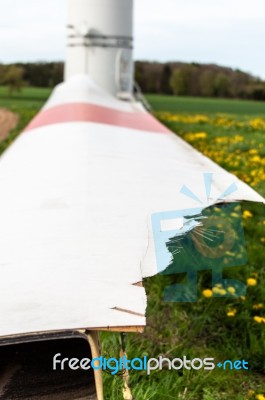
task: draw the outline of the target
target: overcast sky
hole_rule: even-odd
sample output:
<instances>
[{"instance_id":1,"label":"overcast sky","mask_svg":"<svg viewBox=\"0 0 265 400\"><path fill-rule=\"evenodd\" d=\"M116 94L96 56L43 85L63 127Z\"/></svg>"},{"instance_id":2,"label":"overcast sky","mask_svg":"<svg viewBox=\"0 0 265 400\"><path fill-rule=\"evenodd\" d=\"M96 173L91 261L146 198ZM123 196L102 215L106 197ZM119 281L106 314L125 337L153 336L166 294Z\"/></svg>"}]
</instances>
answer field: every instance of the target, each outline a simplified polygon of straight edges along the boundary
<instances>
[{"instance_id":1,"label":"overcast sky","mask_svg":"<svg viewBox=\"0 0 265 400\"><path fill-rule=\"evenodd\" d=\"M140 59L162 61L174 60L181 61L211 62L244 70L265 79L265 0L135 0L135 59ZM0 62L52 60L63 60L65 52L66 22L67 0L0 0Z\"/></svg>"}]
</instances>

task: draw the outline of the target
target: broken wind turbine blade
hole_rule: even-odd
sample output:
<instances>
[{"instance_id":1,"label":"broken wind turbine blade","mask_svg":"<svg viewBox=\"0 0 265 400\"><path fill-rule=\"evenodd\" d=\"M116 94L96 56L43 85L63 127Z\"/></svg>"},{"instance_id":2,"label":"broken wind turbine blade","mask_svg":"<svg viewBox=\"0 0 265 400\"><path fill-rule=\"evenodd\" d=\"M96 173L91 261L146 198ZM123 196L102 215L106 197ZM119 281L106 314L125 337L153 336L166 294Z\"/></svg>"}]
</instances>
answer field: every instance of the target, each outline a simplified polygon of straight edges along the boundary
<instances>
[{"instance_id":1,"label":"broken wind turbine blade","mask_svg":"<svg viewBox=\"0 0 265 400\"><path fill-rule=\"evenodd\" d=\"M106 93L85 75L77 75L56 88L44 108L0 159L0 185L3 194L0 199L1 224L0 228L2 276L0 291L3 300L0 305L3 318L0 329L1 336L71 329L137 326L145 326L145 288L133 285L158 272L154 247L148 225L151 215L157 212L186 208L188 216L196 200L184 196L180 191L185 176L185 184L199 194L203 185L203 173L209 170L212 174L212 193L223 193L229 183L236 182L237 191L227 196L227 200L240 200L263 201L261 197L246 185L195 150L159 123L136 102L124 102ZM199 210L215 202L214 197L200 205ZM9 297L10 287L16 295Z\"/></svg>"}]
</instances>

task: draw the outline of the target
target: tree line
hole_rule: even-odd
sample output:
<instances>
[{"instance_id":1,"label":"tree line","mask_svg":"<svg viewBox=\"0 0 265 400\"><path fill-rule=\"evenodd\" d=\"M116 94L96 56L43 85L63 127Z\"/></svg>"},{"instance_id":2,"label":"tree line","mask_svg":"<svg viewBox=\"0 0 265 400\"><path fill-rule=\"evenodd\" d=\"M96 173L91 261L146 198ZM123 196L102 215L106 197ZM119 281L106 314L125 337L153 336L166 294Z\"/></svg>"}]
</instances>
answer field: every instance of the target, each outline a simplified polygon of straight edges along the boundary
<instances>
[{"instance_id":1,"label":"tree line","mask_svg":"<svg viewBox=\"0 0 265 400\"><path fill-rule=\"evenodd\" d=\"M47 87L53 87L59 83L63 81L63 72L64 66L63 62L37 62L35 63L20 63L5 65L0 63L0 85L5 85L9 87L9 92L11 95L14 91L18 91L24 86Z\"/></svg>"},{"instance_id":2,"label":"tree line","mask_svg":"<svg viewBox=\"0 0 265 400\"><path fill-rule=\"evenodd\" d=\"M215 97L237 98L261 100L265 100L265 82L260 79L240 70L211 64L171 62L165 63L142 61L135 61L135 79L144 93L152 93L173 95ZM63 80L63 62L37 62L33 63L19 63L7 65L0 64L0 85L7 85L11 94L25 85L41 87L53 87Z\"/></svg>"},{"instance_id":3,"label":"tree line","mask_svg":"<svg viewBox=\"0 0 265 400\"><path fill-rule=\"evenodd\" d=\"M148 93L171 94L186 96L195 96L214 97L237 98L261 100L265 100L265 82L260 79L240 70L211 64L188 63L172 62L165 63L147 62L140 61L135 63L135 77L143 92Z\"/></svg>"}]
</instances>

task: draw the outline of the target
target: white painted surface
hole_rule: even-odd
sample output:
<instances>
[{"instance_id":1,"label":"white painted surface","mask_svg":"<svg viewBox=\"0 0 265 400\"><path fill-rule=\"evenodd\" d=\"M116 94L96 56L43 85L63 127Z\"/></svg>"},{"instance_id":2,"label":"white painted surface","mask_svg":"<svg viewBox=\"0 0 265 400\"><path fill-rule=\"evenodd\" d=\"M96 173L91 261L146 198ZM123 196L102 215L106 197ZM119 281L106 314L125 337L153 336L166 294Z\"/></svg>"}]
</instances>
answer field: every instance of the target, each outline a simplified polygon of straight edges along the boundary
<instances>
[{"instance_id":1,"label":"white painted surface","mask_svg":"<svg viewBox=\"0 0 265 400\"><path fill-rule=\"evenodd\" d=\"M47 109L58 105L76 102L77 103L86 103L98 105L122 111L130 112L141 111L146 112L141 103L134 101L123 101L119 100L95 83L89 76L78 74L68 79L67 84L63 83L56 86L47 102L42 109Z\"/></svg>"},{"instance_id":2,"label":"white painted surface","mask_svg":"<svg viewBox=\"0 0 265 400\"><path fill-rule=\"evenodd\" d=\"M124 40L119 39L117 45L117 40L111 37L115 36L132 38L133 34L132 12L133 4L133 0L69 0L68 25L73 27L68 29L68 34L75 36L68 39L67 55L65 69L65 79L67 80L77 74L87 74L97 83L109 93L115 96L120 92L132 93L133 77L133 68L132 49L126 49L123 44ZM85 34L92 34L108 36L108 39L94 39L84 38ZM100 45L101 42L110 47L104 47ZM128 41L129 45L132 46L132 41Z\"/></svg>"},{"instance_id":3,"label":"white painted surface","mask_svg":"<svg viewBox=\"0 0 265 400\"><path fill-rule=\"evenodd\" d=\"M145 277L156 274L157 270L152 237L149 227L150 215L155 212L166 211L199 206L195 202L180 194L180 188L184 184L191 188L202 199L204 206L208 204L204 196L203 172L214 172L214 184L209 203L213 203L230 183L236 182L239 190L229 199L238 200L264 201L257 193L199 153L175 135L148 132L94 123L74 122L45 126L22 134L0 159L0 277L0 336L33 332L111 326L144 325L146 300L144 288L131 286ZM65 94L72 87L66 85L61 93ZM118 311L112 308L127 310L131 313Z\"/></svg>"}]
</instances>

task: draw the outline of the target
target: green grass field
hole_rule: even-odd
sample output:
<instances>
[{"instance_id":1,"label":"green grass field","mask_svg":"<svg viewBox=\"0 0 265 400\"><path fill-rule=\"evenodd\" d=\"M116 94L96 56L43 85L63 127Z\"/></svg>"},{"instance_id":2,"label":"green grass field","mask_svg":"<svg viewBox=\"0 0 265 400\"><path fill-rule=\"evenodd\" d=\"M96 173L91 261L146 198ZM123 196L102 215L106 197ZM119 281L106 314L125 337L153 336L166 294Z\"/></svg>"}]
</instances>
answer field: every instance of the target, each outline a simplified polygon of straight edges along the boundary
<instances>
[{"instance_id":1,"label":"green grass field","mask_svg":"<svg viewBox=\"0 0 265 400\"><path fill-rule=\"evenodd\" d=\"M248 115L265 116L265 102L261 102L233 99L233 100L192 97L157 95L147 95L146 98L155 111L179 112L190 113L225 113L243 115Z\"/></svg>"},{"instance_id":2,"label":"green grass field","mask_svg":"<svg viewBox=\"0 0 265 400\"><path fill-rule=\"evenodd\" d=\"M9 97L7 88L0 85L0 107L7 108L12 111L18 114L20 118L18 125L15 130L13 130L9 136L4 142L0 143L0 154L7 147L29 122L33 118L43 105L47 99L51 91L50 89L38 88L25 88L20 92L16 93L11 97Z\"/></svg>"},{"instance_id":3,"label":"green grass field","mask_svg":"<svg viewBox=\"0 0 265 400\"><path fill-rule=\"evenodd\" d=\"M246 371L225 371L217 368L212 371L170 371L166 369L152 372L149 377L143 372L135 371L130 374L130 384L135 400L146 400L180 399L187 400L222 400L265 399L265 263L264 258L265 226L264 207L259 204L244 203L243 208L243 219L249 260L247 266L230 268L225 275L245 282L250 279L246 297L240 298L212 298L210 271L199 273L199 300L195 303L163 303L163 289L167 286L181 281L184 276L158 276L144 280L148 295L147 328L143 334L127 334L127 353L129 358L146 356L155 357L161 355L171 358L186 356L190 358L199 357L213 357L217 360L234 359L244 359L248 361L250 369ZM265 177L265 103L162 96L148 95L148 100L151 104L158 118L175 132L202 152L239 177L265 196ZM5 89L0 88L0 106L8 108L18 113L21 117L19 126L0 147L2 151L30 119L41 106L49 94L49 90L29 88L10 99L6 97ZM122 400L121 390L122 380L120 376L113 377L105 373L104 378L106 400ZM101 337L103 355L119 357L119 338L117 334L103 333Z\"/></svg>"}]
</instances>

